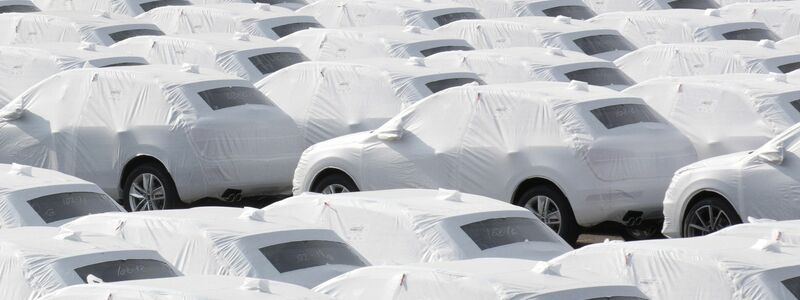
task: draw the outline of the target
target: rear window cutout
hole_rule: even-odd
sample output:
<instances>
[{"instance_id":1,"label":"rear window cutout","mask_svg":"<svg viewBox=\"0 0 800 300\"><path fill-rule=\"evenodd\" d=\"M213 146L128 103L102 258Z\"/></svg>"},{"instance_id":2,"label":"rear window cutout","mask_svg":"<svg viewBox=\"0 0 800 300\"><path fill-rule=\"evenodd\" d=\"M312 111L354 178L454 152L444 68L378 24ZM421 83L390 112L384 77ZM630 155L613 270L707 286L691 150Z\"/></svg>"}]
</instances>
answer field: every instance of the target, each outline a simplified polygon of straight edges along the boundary
<instances>
[{"instance_id":1,"label":"rear window cutout","mask_svg":"<svg viewBox=\"0 0 800 300\"><path fill-rule=\"evenodd\" d=\"M719 4L712 0L677 0L667 3L671 8L676 9L709 9L720 8Z\"/></svg>"},{"instance_id":2,"label":"rear window cutout","mask_svg":"<svg viewBox=\"0 0 800 300\"><path fill-rule=\"evenodd\" d=\"M585 54L590 55L620 50L625 51L632 51L637 48L629 41L625 38L619 35L605 34L603 35L588 36L574 40L574 42Z\"/></svg>"},{"instance_id":3,"label":"rear window cutout","mask_svg":"<svg viewBox=\"0 0 800 300\"><path fill-rule=\"evenodd\" d=\"M145 13L151 10L159 7L168 6L180 6L191 5L190 1L184 0L154 0L156 1L145 2L140 4L140 6Z\"/></svg>"},{"instance_id":4,"label":"rear window cutout","mask_svg":"<svg viewBox=\"0 0 800 300\"><path fill-rule=\"evenodd\" d=\"M197 93L213 110L218 110L226 108L244 105L273 105L262 92L252 87L244 87L234 86L232 87L224 87L207 90Z\"/></svg>"},{"instance_id":5,"label":"rear window cutout","mask_svg":"<svg viewBox=\"0 0 800 300\"><path fill-rule=\"evenodd\" d=\"M17 4L15 5L10 5L0 6L0 14L5 13L20 13L37 12L41 12L39 11L41 10L34 6L28 5Z\"/></svg>"},{"instance_id":6,"label":"rear window cutout","mask_svg":"<svg viewBox=\"0 0 800 300\"><path fill-rule=\"evenodd\" d=\"M447 78L449 79L444 79L430 82L426 83L426 87L432 92L430 93L436 93L443 90L450 88L456 87L475 82L481 85L486 84L482 80L478 79L470 78Z\"/></svg>"},{"instance_id":7,"label":"rear window cutout","mask_svg":"<svg viewBox=\"0 0 800 300\"><path fill-rule=\"evenodd\" d=\"M162 31L154 29L132 29L130 30L125 30L116 32L109 34L109 35L114 42L119 42L129 38L140 36L163 36L164 34Z\"/></svg>"},{"instance_id":8,"label":"rear window cutout","mask_svg":"<svg viewBox=\"0 0 800 300\"><path fill-rule=\"evenodd\" d=\"M551 242L550 234L544 230L551 230L547 227L538 225L535 220L529 218L515 217L509 217L505 218L498 218L488 219L464 225L460 227L474 243L482 250L488 249L511 244L533 241L542 241Z\"/></svg>"},{"instance_id":9,"label":"rear window cutout","mask_svg":"<svg viewBox=\"0 0 800 300\"><path fill-rule=\"evenodd\" d=\"M433 18L436 23L440 26L444 26L445 25L459 20L478 19L482 19L482 17L476 13L470 12L455 12L457 13L452 13L440 15Z\"/></svg>"},{"instance_id":10,"label":"rear window cutout","mask_svg":"<svg viewBox=\"0 0 800 300\"><path fill-rule=\"evenodd\" d=\"M322 27L320 24L312 22L299 22L297 23L293 23L277 26L272 28L272 30L277 36L281 38L291 34L298 31L305 30L311 28L318 28Z\"/></svg>"},{"instance_id":11,"label":"rear window cutout","mask_svg":"<svg viewBox=\"0 0 800 300\"><path fill-rule=\"evenodd\" d=\"M470 51L474 50L474 48L467 46L439 46L441 47L436 47L423 50L419 52L425 57L427 57L438 53L450 51Z\"/></svg>"},{"instance_id":12,"label":"rear window cutout","mask_svg":"<svg viewBox=\"0 0 800 300\"><path fill-rule=\"evenodd\" d=\"M275 52L273 53L269 53L257 55L248 58L251 63L264 75L273 73L283 68L308 60L303 54L292 52Z\"/></svg>"},{"instance_id":13,"label":"rear window cutout","mask_svg":"<svg viewBox=\"0 0 800 300\"><path fill-rule=\"evenodd\" d=\"M114 200L107 195L90 192L70 192L68 193L61 193L44 196L32 199L27 201L28 204L46 224L92 214L110 212L120 212L119 207L114 204Z\"/></svg>"},{"instance_id":14,"label":"rear window cutout","mask_svg":"<svg viewBox=\"0 0 800 300\"><path fill-rule=\"evenodd\" d=\"M768 40L777 41L781 39L773 32L771 30L759 28L750 28L748 29L744 29L723 33L723 37L727 40L739 40L758 41L767 39Z\"/></svg>"},{"instance_id":15,"label":"rear window cutout","mask_svg":"<svg viewBox=\"0 0 800 300\"><path fill-rule=\"evenodd\" d=\"M88 283L87 279L89 275L95 276L105 282L114 282L132 280L161 278L176 277L178 276L171 266L165 262L151 259L128 259L126 260L118 260L102 262L81 267L74 270L84 283Z\"/></svg>"},{"instance_id":16,"label":"rear window cutout","mask_svg":"<svg viewBox=\"0 0 800 300\"><path fill-rule=\"evenodd\" d=\"M348 245L340 242L320 240L306 240L283 243L260 248L259 250L267 259L280 273L326 265L344 265L360 267L369 265Z\"/></svg>"},{"instance_id":17,"label":"rear window cutout","mask_svg":"<svg viewBox=\"0 0 800 300\"><path fill-rule=\"evenodd\" d=\"M591 112L607 129L611 129L627 125L642 123L661 123L661 121L654 111L646 105L640 104L618 104L590 110Z\"/></svg>"},{"instance_id":18,"label":"rear window cutout","mask_svg":"<svg viewBox=\"0 0 800 300\"><path fill-rule=\"evenodd\" d=\"M564 74L570 80L575 80L585 82L591 85L602 86L617 85L630 86L636 83L633 80L620 70L615 68L597 67L599 68L590 68L572 71Z\"/></svg>"},{"instance_id":19,"label":"rear window cutout","mask_svg":"<svg viewBox=\"0 0 800 300\"><path fill-rule=\"evenodd\" d=\"M589 7L577 5L567 5L563 6L552 7L542 10L545 15L550 17L565 16L573 19L580 20L586 20L596 16L595 12L590 9Z\"/></svg>"}]
</instances>

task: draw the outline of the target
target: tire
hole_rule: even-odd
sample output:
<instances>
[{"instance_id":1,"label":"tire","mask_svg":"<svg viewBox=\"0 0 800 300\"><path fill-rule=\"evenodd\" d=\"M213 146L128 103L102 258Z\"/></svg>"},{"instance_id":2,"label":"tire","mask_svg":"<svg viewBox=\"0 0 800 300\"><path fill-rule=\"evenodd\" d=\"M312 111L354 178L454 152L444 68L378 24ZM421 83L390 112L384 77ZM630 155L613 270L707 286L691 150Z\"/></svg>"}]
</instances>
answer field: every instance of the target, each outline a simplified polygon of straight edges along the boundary
<instances>
[{"instance_id":1,"label":"tire","mask_svg":"<svg viewBox=\"0 0 800 300\"><path fill-rule=\"evenodd\" d=\"M576 244L580 230L569 202L565 196L557 189L547 185L539 185L527 189L518 196L515 202L516 205L526 208L535 214L537 218L543 222L552 229L568 243L574 246ZM533 210L535 205L537 210L545 208L550 212L550 218L546 222L545 218ZM547 202L548 198L550 205L539 207L539 203ZM554 203L556 210L551 209ZM554 219L558 215L558 220ZM554 214L557 210L558 214Z\"/></svg>"},{"instance_id":2,"label":"tire","mask_svg":"<svg viewBox=\"0 0 800 300\"><path fill-rule=\"evenodd\" d=\"M741 218L732 206L724 198L718 197L706 197L695 203L688 209L683 219L682 226L682 237L688 237L701 236L709 234L729 226L742 223ZM709 215L709 213L714 216L712 219Z\"/></svg>"},{"instance_id":3,"label":"tire","mask_svg":"<svg viewBox=\"0 0 800 300\"><path fill-rule=\"evenodd\" d=\"M344 193L351 192L358 192L359 190L354 181L350 177L345 174L341 173L335 173L326 175L315 183L311 190L312 192L324 194Z\"/></svg>"},{"instance_id":4,"label":"tire","mask_svg":"<svg viewBox=\"0 0 800 300\"><path fill-rule=\"evenodd\" d=\"M133 168L125 177L125 182L123 187L122 202L127 211L157 210L178 208L182 207L182 203L179 197L173 180L166 169L159 164L151 163L144 163ZM134 184L140 188L137 188L139 197L136 197L131 194L131 190ZM149 195L143 195L148 190L147 186L147 182L153 182ZM153 200L151 201L135 201L143 198ZM159 185L164 189L158 189ZM153 181L146 181L149 179Z\"/></svg>"}]
</instances>

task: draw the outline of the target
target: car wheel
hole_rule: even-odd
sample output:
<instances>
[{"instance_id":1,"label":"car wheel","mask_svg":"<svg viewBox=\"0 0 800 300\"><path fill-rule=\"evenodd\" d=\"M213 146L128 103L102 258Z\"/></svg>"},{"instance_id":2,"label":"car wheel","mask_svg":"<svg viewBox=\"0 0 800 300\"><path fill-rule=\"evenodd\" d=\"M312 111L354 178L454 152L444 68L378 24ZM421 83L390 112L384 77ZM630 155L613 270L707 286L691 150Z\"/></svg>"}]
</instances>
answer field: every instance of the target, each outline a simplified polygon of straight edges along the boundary
<instances>
[{"instance_id":1,"label":"car wheel","mask_svg":"<svg viewBox=\"0 0 800 300\"><path fill-rule=\"evenodd\" d=\"M579 229L571 207L565 196L559 191L549 186L542 185L530 188L523 192L517 199L516 204L525 208L532 212L537 218L561 236L564 240L573 245L576 243L579 233Z\"/></svg>"},{"instance_id":2,"label":"car wheel","mask_svg":"<svg viewBox=\"0 0 800 300\"><path fill-rule=\"evenodd\" d=\"M702 199L690 207L685 216L682 224L684 237L704 236L722 229L729 226L741 223L741 219L738 214L730 204L725 199L718 197L711 197Z\"/></svg>"},{"instance_id":3,"label":"car wheel","mask_svg":"<svg viewBox=\"0 0 800 300\"><path fill-rule=\"evenodd\" d=\"M314 192L324 194L332 194L354 192L360 191L359 190L354 181L348 176L344 174L340 173L336 173L327 175L322 178L312 187L311 191Z\"/></svg>"},{"instance_id":4,"label":"car wheel","mask_svg":"<svg viewBox=\"0 0 800 300\"><path fill-rule=\"evenodd\" d=\"M175 185L171 177L168 173L162 166L151 163L147 163L135 167L131 172L127 174L123 192L123 202L127 211L140 211L159 210L177 208L181 202L178 195Z\"/></svg>"}]
</instances>

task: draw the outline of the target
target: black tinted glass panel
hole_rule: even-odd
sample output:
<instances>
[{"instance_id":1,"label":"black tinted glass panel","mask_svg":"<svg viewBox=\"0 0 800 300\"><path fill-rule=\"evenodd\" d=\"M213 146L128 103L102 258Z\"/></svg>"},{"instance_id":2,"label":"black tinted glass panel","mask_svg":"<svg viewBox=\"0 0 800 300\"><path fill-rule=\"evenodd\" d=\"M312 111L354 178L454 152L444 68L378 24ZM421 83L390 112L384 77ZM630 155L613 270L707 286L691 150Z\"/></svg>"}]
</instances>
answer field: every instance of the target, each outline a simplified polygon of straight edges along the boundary
<instances>
[{"instance_id":1,"label":"black tinted glass panel","mask_svg":"<svg viewBox=\"0 0 800 300\"><path fill-rule=\"evenodd\" d=\"M755 28L745 29L728 32L723 34L723 37L728 40L746 40L753 41L768 40L777 41L781 39L775 34L771 31L767 29Z\"/></svg>"},{"instance_id":2,"label":"black tinted glass panel","mask_svg":"<svg viewBox=\"0 0 800 300\"><path fill-rule=\"evenodd\" d=\"M161 36L165 34L159 30L151 29L133 29L131 30L126 30L113 33L109 34L109 35L114 42L118 42L126 39L138 36Z\"/></svg>"},{"instance_id":3,"label":"black tinted glass panel","mask_svg":"<svg viewBox=\"0 0 800 300\"><path fill-rule=\"evenodd\" d=\"M632 51L637 48L624 37L617 35L597 35L595 36L590 36L577 39L573 41L586 55L594 55L600 53L610 52L615 50Z\"/></svg>"},{"instance_id":4,"label":"black tinted glass panel","mask_svg":"<svg viewBox=\"0 0 800 300\"><path fill-rule=\"evenodd\" d=\"M345 265L362 267L368 265L347 245L340 242L317 240L311 240L307 241L297 241L274 245L258 249L278 271L282 273L300 269L304 269L324 265Z\"/></svg>"},{"instance_id":5,"label":"black tinted glass panel","mask_svg":"<svg viewBox=\"0 0 800 300\"><path fill-rule=\"evenodd\" d=\"M287 52L278 52L276 53L269 53L250 57L249 60L262 74L269 74L291 65L308 60L305 56L299 53Z\"/></svg>"},{"instance_id":6,"label":"black tinted glass panel","mask_svg":"<svg viewBox=\"0 0 800 300\"><path fill-rule=\"evenodd\" d=\"M175 277L179 275L166 263L161 261L149 259L131 259L123 260L110 261L84 266L74 270L78 275L86 284L88 275L92 275L100 279L104 282L112 282L132 280L160 278Z\"/></svg>"},{"instance_id":7,"label":"black tinted glass panel","mask_svg":"<svg viewBox=\"0 0 800 300\"><path fill-rule=\"evenodd\" d=\"M619 104L591 110L591 112L605 127L609 129L632 124L646 122L655 123L659 123L660 121L656 114L646 105L638 104Z\"/></svg>"},{"instance_id":8,"label":"black tinted glass panel","mask_svg":"<svg viewBox=\"0 0 800 300\"><path fill-rule=\"evenodd\" d=\"M483 19L480 15L470 12L460 12L456 13L452 13L437 16L433 18L436 23L440 26L444 26L445 25L459 20L470 19Z\"/></svg>"},{"instance_id":9,"label":"black tinted glass panel","mask_svg":"<svg viewBox=\"0 0 800 300\"><path fill-rule=\"evenodd\" d=\"M792 294L795 298L796 299L800 299L800 277L796 277L794 278L793 278L781 281L781 282Z\"/></svg>"},{"instance_id":10,"label":"black tinted glass panel","mask_svg":"<svg viewBox=\"0 0 800 300\"><path fill-rule=\"evenodd\" d=\"M781 72L784 73L789 73L796 70L800 68L800 62L794 62L796 63L791 63L782 65L778 67Z\"/></svg>"},{"instance_id":11,"label":"black tinted glass panel","mask_svg":"<svg viewBox=\"0 0 800 300\"><path fill-rule=\"evenodd\" d=\"M6 5L4 6L0 6L0 13L17 13L34 12L38 12L40 11L37 7L29 5Z\"/></svg>"},{"instance_id":12,"label":"black tinted glass panel","mask_svg":"<svg viewBox=\"0 0 800 300\"><path fill-rule=\"evenodd\" d=\"M544 9L543 12L546 16L556 17L559 16L565 16L574 19L584 20L592 18L596 15L591 9L585 6L570 6L561 6Z\"/></svg>"},{"instance_id":13,"label":"black tinted glass panel","mask_svg":"<svg viewBox=\"0 0 800 300\"><path fill-rule=\"evenodd\" d=\"M302 5L308 4L306 1L302 0L253 0L254 3L264 3L272 5L281 4L304 4Z\"/></svg>"},{"instance_id":14,"label":"black tinted glass panel","mask_svg":"<svg viewBox=\"0 0 800 300\"><path fill-rule=\"evenodd\" d=\"M533 219L517 217L510 217L504 218L489 219L461 226L461 228L473 241L482 250L510 244L531 241L552 241L549 237L549 233L543 230L551 230L543 226L538 226Z\"/></svg>"},{"instance_id":15,"label":"black tinted glass panel","mask_svg":"<svg viewBox=\"0 0 800 300\"><path fill-rule=\"evenodd\" d=\"M700 9L719 8L719 5L713 0L677 0L668 3L671 8L676 9Z\"/></svg>"},{"instance_id":16,"label":"black tinted glass panel","mask_svg":"<svg viewBox=\"0 0 800 300\"><path fill-rule=\"evenodd\" d=\"M172 6L191 5L190 1L184 0L158 0L154 1L147 2L140 4L140 6L145 12L152 10L152 9L164 6Z\"/></svg>"},{"instance_id":17,"label":"black tinted glass panel","mask_svg":"<svg viewBox=\"0 0 800 300\"><path fill-rule=\"evenodd\" d=\"M792 105L799 113L800 111L800 100L796 100L789 103Z\"/></svg>"},{"instance_id":18,"label":"black tinted glass panel","mask_svg":"<svg viewBox=\"0 0 800 300\"><path fill-rule=\"evenodd\" d=\"M237 106L249 104L256 105L271 105L271 103L263 93L251 87L225 87L223 88L217 88L200 92L198 94L213 110L217 110Z\"/></svg>"},{"instance_id":19,"label":"black tinted glass panel","mask_svg":"<svg viewBox=\"0 0 800 300\"><path fill-rule=\"evenodd\" d=\"M283 37L298 31L307 29L312 28L318 28L322 27L320 24L311 22L300 22L298 23L294 23L277 26L272 28L278 37Z\"/></svg>"},{"instance_id":20,"label":"black tinted glass panel","mask_svg":"<svg viewBox=\"0 0 800 300\"><path fill-rule=\"evenodd\" d=\"M436 47L423 50L420 51L423 56L426 57L439 53L449 51L469 51L474 50L474 48L466 46L443 46L439 47Z\"/></svg>"},{"instance_id":21,"label":"black tinted glass panel","mask_svg":"<svg viewBox=\"0 0 800 300\"><path fill-rule=\"evenodd\" d=\"M34 211L43 219L45 223L50 223L66 219L78 217L93 214L108 212L117 212L121 210L114 204L114 200L107 195L89 192L74 192L70 193L65 193L49 195L26 201Z\"/></svg>"},{"instance_id":22,"label":"black tinted glass panel","mask_svg":"<svg viewBox=\"0 0 800 300\"><path fill-rule=\"evenodd\" d=\"M463 85L475 82L481 85L486 84L482 81L477 79L469 78L449 78L451 79L446 79L430 82L426 84L426 85L432 93L436 93L443 90L454 87L463 86Z\"/></svg>"},{"instance_id":23,"label":"black tinted glass panel","mask_svg":"<svg viewBox=\"0 0 800 300\"><path fill-rule=\"evenodd\" d=\"M111 67L115 67L134 66L145 65L145 63L131 62L125 62L123 63L118 63L106 65L101 67L102 68Z\"/></svg>"},{"instance_id":24,"label":"black tinted glass panel","mask_svg":"<svg viewBox=\"0 0 800 300\"><path fill-rule=\"evenodd\" d=\"M634 84L633 80L623 73L621 70L613 68L590 68L586 69L578 70L566 73L565 74L568 79L586 82L589 84L598 86L621 85L629 86Z\"/></svg>"}]
</instances>

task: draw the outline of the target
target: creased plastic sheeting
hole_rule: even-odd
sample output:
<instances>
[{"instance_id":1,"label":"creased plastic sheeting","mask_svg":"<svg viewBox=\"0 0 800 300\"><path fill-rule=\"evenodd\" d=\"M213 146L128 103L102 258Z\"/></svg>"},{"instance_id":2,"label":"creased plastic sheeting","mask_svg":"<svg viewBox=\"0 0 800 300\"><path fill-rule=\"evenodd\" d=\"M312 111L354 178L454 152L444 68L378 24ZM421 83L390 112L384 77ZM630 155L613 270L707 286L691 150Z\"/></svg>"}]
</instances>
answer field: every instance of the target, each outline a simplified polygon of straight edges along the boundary
<instances>
[{"instance_id":1,"label":"creased plastic sheeting","mask_svg":"<svg viewBox=\"0 0 800 300\"><path fill-rule=\"evenodd\" d=\"M684 44L664 44L647 46L626 55L615 61L617 66L637 82L641 82L654 78L672 76L713 75L733 73L783 73L778 67L782 65L800 62L800 54L785 50L777 49L751 41L715 41L711 42Z\"/></svg>"},{"instance_id":2,"label":"creased plastic sheeting","mask_svg":"<svg viewBox=\"0 0 800 300\"><path fill-rule=\"evenodd\" d=\"M752 20L765 23L772 30L781 37L786 38L800 34L800 5L793 1L785 1L787 2L764 3L740 3L726 6L720 9L720 15L727 17L732 17Z\"/></svg>"},{"instance_id":3,"label":"creased plastic sheeting","mask_svg":"<svg viewBox=\"0 0 800 300\"><path fill-rule=\"evenodd\" d=\"M737 3L751 3L770 2L777 2L788 1L786 0L716 0L721 6L725 6Z\"/></svg>"},{"instance_id":4,"label":"creased plastic sheeting","mask_svg":"<svg viewBox=\"0 0 800 300\"><path fill-rule=\"evenodd\" d=\"M548 227L539 221L526 209L493 199L446 190L413 190L409 189L324 195L309 193L282 200L263 209L269 215L292 215L306 222L335 231L369 260L374 265L445 261L484 257L505 257L538 260L547 260L573 249ZM540 235L534 240L481 249L476 244L461 228L461 226L485 220L503 218L525 218L532 222ZM522 230L517 227L509 230Z\"/></svg>"},{"instance_id":5,"label":"creased plastic sheeting","mask_svg":"<svg viewBox=\"0 0 800 300\"><path fill-rule=\"evenodd\" d=\"M156 25L136 20L126 16L118 15L100 15L95 12L85 12L59 11L57 12L25 13L8 13L0 15L0 45L27 44L32 44L44 42L87 42L105 46L109 46L115 42L108 34L115 32L142 29L160 31Z\"/></svg>"},{"instance_id":6,"label":"creased plastic sheeting","mask_svg":"<svg viewBox=\"0 0 800 300\"><path fill-rule=\"evenodd\" d=\"M747 223L739 224L725 228L711 234L711 236L730 237L747 237L777 242L780 245L789 245L796 246L800 245L800 221L795 220L783 221L779 221L764 219L749 218ZM794 247L788 248L782 247L781 250L790 249L798 249Z\"/></svg>"},{"instance_id":7,"label":"creased plastic sheeting","mask_svg":"<svg viewBox=\"0 0 800 300\"><path fill-rule=\"evenodd\" d=\"M44 11L66 11L70 10L79 11L104 12L129 16L134 17L144 12L144 9L139 5L150 2L158 2L164 0L34 0L35 4Z\"/></svg>"},{"instance_id":8,"label":"creased plastic sheeting","mask_svg":"<svg viewBox=\"0 0 800 300\"><path fill-rule=\"evenodd\" d=\"M307 62L288 67L256 83L257 88L266 95L295 120L302 133L306 146L335 137L351 133L375 129L394 116L404 108L433 93L426 85L426 83L454 78L463 78L479 81L478 76L472 73L441 68L429 68L401 59L371 59L339 62ZM293 82L303 82L305 88L298 90Z\"/></svg>"},{"instance_id":9,"label":"creased plastic sheeting","mask_svg":"<svg viewBox=\"0 0 800 300\"><path fill-rule=\"evenodd\" d=\"M613 298L620 297L645 298L644 294L635 287L630 285L603 279L579 280L552 274L548 267L547 263L527 260L485 258L451 262L445 262L399 266L379 266L363 268L338 277L314 288L315 291L332 296L337 299L368 299L385 300L426 299L464 299L497 300L525 299L538 300Z\"/></svg>"},{"instance_id":10,"label":"creased plastic sheeting","mask_svg":"<svg viewBox=\"0 0 800 300\"><path fill-rule=\"evenodd\" d=\"M556 7L569 6L578 6L587 7L583 0L454 0L454 2L469 6L474 7L486 18L498 18L524 16L547 16L543 11L544 10Z\"/></svg>"},{"instance_id":11,"label":"creased plastic sheeting","mask_svg":"<svg viewBox=\"0 0 800 300\"><path fill-rule=\"evenodd\" d=\"M589 0L591 1L583 1L596 12L600 14L611 12L624 11L656 10L671 9L671 7L667 4L669 0Z\"/></svg>"},{"instance_id":12,"label":"creased plastic sheeting","mask_svg":"<svg viewBox=\"0 0 800 300\"><path fill-rule=\"evenodd\" d=\"M182 272L188 275L222 275L255 277L281 281L311 287L333 277L356 268L348 265L318 265L281 273L258 249L265 247L295 241L321 240L326 241L343 242L332 230L315 229L310 225L285 216L275 216L265 219L262 212L253 208L233 208L209 207L184 210L174 210L128 213L111 213L86 216L64 225L68 229L80 232L92 232L115 236L135 244L158 251Z\"/></svg>"},{"instance_id":13,"label":"creased plastic sheeting","mask_svg":"<svg viewBox=\"0 0 800 300\"><path fill-rule=\"evenodd\" d=\"M228 75L203 69L195 73L178 71L178 66L153 65L115 68L70 70L58 74L28 90L1 110L0 120L9 115L21 114L21 118L0 122L0 160L53 169L96 183L113 198L118 198L123 167L136 156L149 155L159 160L170 174L183 201L190 202L203 197L217 197L230 188L241 189L245 196L288 190L292 171L301 150L299 136L294 123L285 113L272 105L242 105L213 110L199 97L198 92L225 87L253 88L250 82Z\"/></svg>"},{"instance_id":14,"label":"creased plastic sheeting","mask_svg":"<svg viewBox=\"0 0 800 300\"><path fill-rule=\"evenodd\" d=\"M415 1L393 0L372 1L368 0L320 0L296 10L298 13L311 15L318 19L323 26L332 28L343 27L355 27L375 25L414 26L430 29L434 29L441 26L433 19L438 16L455 13L470 13L480 16L474 8L447 1Z\"/></svg>"},{"instance_id":15,"label":"creased plastic sheeting","mask_svg":"<svg viewBox=\"0 0 800 300\"><path fill-rule=\"evenodd\" d=\"M183 276L170 278L126 281L111 283L77 285L63 288L42 298L41 300L104 300L108 299L119 300L151 300L160 299L201 300L278 300L301 299L330 300L330 297L315 293L305 288L283 282L251 278L223 276Z\"/></svg>"},{"instance_id":16,"label":"creased plastic sheeting","mask_svg":"<svg viewBox=\"0 0 800 300\"><path fill-rule=\"evenodd\" d=\"M528 82L530 83L451 88L420 101L405 110L372 133L355 134L319 143L306 150L295 172L295 194L308 190L315 176L325 168L337 168L352 176L360 190L399 188L447 188L512 202L514 190L527 178L546 178L554 182L568 198L579 224L589 225L602 221L620 219L627 210L637 210L660 216L663 193L674 171L697 159L691 143L668 123L639 123L607 130L588 110L622 104L645 104L641 99L632 98L602 87L589 86L585 89L558 82ZM381 141L375 136L384 132L399 132L403 136L394 141Z\"/></svg>"},{"instance_id":17,"label":"creased plastic sheeting","mask_svg":"<svg viewBox=\"0 0 800 300\"><path fill-rule=\"evenodd\" d=\"M790 103L800 99L800 86L788 82L779 75L753 74L728 74L726 75L663 78L650 80L625 90L625 93L643 98L647 103L679 129L693 142L700 158L704 158L736 152L756 149L800 120L800 112Z\"/></svg>"},{"instance_id":18,"label":"creased plastic sheeting","mask_svg":"<svg viewBox=\"0 0 800 300\"><path fill-rule=\"evenodd\" d=\"M587 246L564 255L549 262L561 276L580 278L613 278L627 283L637 285L651 300L674 299L696 299L745 300L790 299L794 297L781 283L781 281L800 276L800 267L797 263L796 255L796 246L779 246L780 250L762 249L756 245L767 243L754 238L719 237L710 236L699 238L599 244Z\"/></svg>"}]
</instances>

